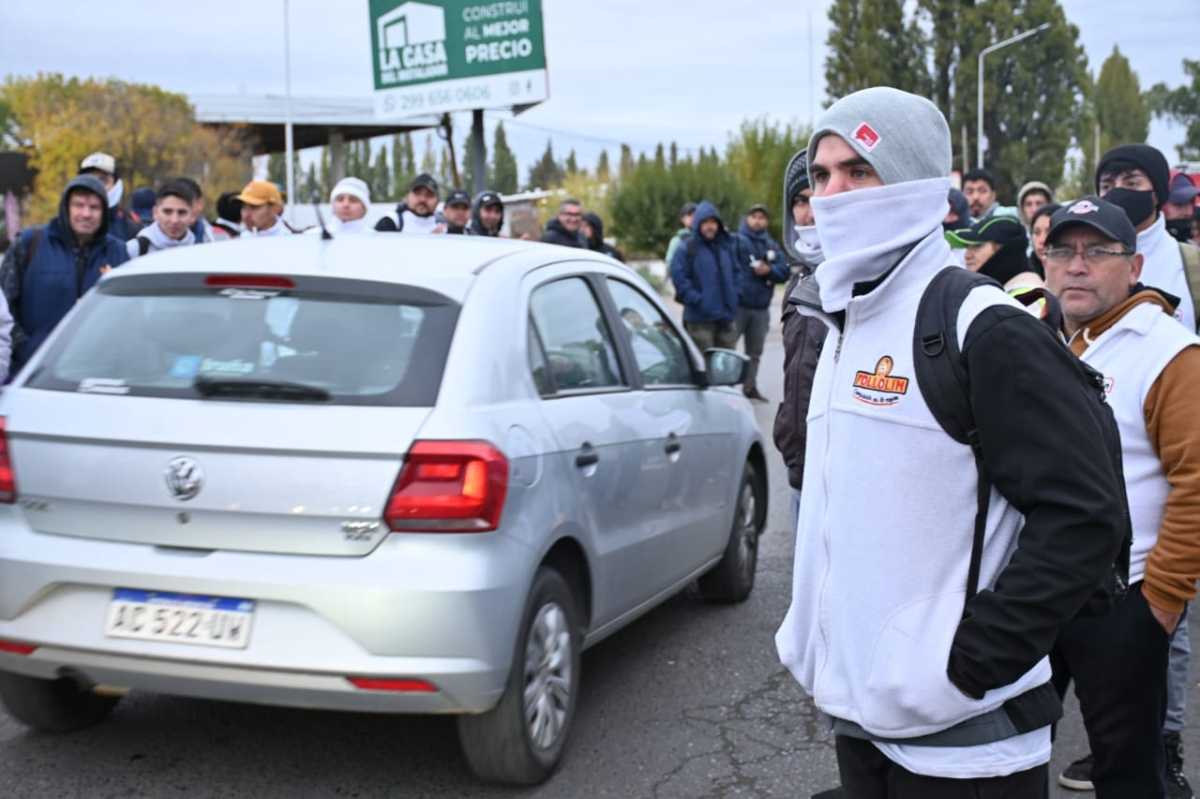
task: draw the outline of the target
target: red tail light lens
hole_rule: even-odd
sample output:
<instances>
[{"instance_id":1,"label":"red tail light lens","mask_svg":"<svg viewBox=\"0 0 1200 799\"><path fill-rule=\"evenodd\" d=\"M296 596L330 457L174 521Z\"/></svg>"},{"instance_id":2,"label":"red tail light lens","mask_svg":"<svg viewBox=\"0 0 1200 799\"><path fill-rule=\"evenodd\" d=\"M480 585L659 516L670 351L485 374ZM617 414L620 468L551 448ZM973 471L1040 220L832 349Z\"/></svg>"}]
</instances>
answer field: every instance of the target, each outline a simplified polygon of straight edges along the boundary
<instances>
[{"instance_id":1,"label":"red tail light lens","mask_svg":"<svg viewBox=\"0 0 1200 799\"><path fill-rule=\"evenodd\" d=\"M414 679L374 678L360 677L348 677L347 680L356 687L363 690L414 693L436 693L437 689L434 685L424 680Z\"/></svg>"},{"instance_id":2,"label":"red tail light lens","mask_svg":"<svg viewBox=\"0 0 1200 799\"><path fill-rule=\"evenodd\" d=\"M478 441L418 441L413 444L387 504L385 522L393 532L487 532L498 528L506 496L509 469L506 457L490 443Z\"/></svg>"},{"instance_id":3,"label":"red tail light lens","mask_svg":"<svg viewBox=\"0 0 1200 799\"><path fill-rule=\"evenodd\" d=\"M210 275L205 278L205 284L210 287L261 288L267 288L290 289L295 287L294 281L285 277L266 275Z\"/></svg>"},{"instance_id":4,"label":"red tail light lens","mask_svg":"<svg viewBox=\"0 0 1200 799\"><path fill-rule=\"evenodd\" d=\"M37 648L37 646L0 639L0 652L21 655L31 655Z\"/></svg>"},{"instance_id":5,"label":"red tail light lens","mask_svg":"<svg viewBox=\"0 0 1200 799\"><path fill-rule=\"evenodd\" d=\"M15 502L16 492L15 474L6 432L6 420L0 416L0 503L10 504Z\"/></svg>"}]
</instances>

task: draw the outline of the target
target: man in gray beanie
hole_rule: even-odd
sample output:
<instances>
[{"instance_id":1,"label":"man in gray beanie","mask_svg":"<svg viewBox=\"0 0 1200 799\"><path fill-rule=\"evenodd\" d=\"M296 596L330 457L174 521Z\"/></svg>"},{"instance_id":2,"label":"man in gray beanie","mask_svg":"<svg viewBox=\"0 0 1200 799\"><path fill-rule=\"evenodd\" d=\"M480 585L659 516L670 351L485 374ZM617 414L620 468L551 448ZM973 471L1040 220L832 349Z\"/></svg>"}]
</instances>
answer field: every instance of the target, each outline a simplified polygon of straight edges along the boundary
<instances>
[{"instance_id":1,"label":"man in gray beanie","mask_svg":"<svg viewBox=\"0 0 1200 799\"><path fill-rule=\"evenodd\" d=\"M775 639L781 659L833 726L843 790L852 799L1046 797L1051 724L1062 714L1046 657L1061 627L1075 616L1110 571L1125 530L1121 480L1105 446L1102 419L1081 409L1086 398L1078 368L1050 330L993 284L979 284L948 317L955 329L932 344L914 335L918 307L932 281L953 261L941 227L948 210L950 133L943 115L928 99L878 86L840 99L819 118L808 148L813 209L824 262L788 296L802 314L823 320L830 330L816 370L810 403L791 604ZM917 377L929 368L916 360L943 352L960 352L973 426L962 444L944 430Z\"/></svg>"}]
</instances>

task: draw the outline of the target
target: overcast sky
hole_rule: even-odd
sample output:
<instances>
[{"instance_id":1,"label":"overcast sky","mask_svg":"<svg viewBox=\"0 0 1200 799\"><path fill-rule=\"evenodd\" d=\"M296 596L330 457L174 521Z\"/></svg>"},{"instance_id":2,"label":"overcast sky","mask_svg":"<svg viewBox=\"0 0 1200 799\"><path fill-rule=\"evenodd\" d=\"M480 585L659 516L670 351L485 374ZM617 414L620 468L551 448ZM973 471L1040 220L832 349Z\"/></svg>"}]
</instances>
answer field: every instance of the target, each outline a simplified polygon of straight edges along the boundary
<instances>
[{"instance_id":1,"label":"overcast sky","mask_svg":"<svg viewBox=\"0 0 1200 799\"><path fill-rule=\"evenodd\" d=\"M592 165L602 147L615 151L621 141L649 151L658 140L676 140L683 149L714 145L722 147L742 119L765 115L778 120L807 122L824 97L823 46L829 26L825 13L830 0L764 0L751 4L698 0L687 3L622 0L588 3L577 0L543 0L551 89L551 100L505 124L523 174L552 136L559 157L574 147L583 166ZM198 93L282 94L285 84L283 64L283 0L172 3L111 0L98 4L81 0L0 0L0 74L30 75L42 71L155 83L171 90ZM1173 86L1183 83L1182 58L1196 55L1195 36L1200 29L1200 0L1152 0L1133 18L1128 0L1061 0L1069 19L1078 26L1094 73L1118 41L1145 86L1161 81ZM370 95L372 88L367 0L291 0L292 90L296 96ZM1182 127L1154 121L1150 141L1174 161L1184 134ZM489 121L510 115L489 112ZM465 116L458 123L464 131L469 122Z\"/></svg>"}]
</instances>

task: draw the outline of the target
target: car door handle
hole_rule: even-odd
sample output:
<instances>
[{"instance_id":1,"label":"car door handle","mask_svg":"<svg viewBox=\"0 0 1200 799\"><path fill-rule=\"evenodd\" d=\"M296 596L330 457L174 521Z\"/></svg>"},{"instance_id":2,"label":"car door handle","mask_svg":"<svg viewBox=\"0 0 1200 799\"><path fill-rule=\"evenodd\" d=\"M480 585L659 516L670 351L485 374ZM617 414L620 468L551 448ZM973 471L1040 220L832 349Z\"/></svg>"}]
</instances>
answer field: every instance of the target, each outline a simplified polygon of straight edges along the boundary
<instances>
[{"instance_id":1,"label":"car door handle","mask_svg":"<svg viewBox=\"0 0 1200 799\"><path fill-rule=\"evenodd\" d=\"M585 443L581 449L580 453L576 455L575 463L577 467L584 468L595 465L599 462L600 458L599 453L590 444Z\"/></svg>"},{"instance_id":2,"label":"car door handle","mask_svg":"<svg viewBox=\"0 0 1200 799\"><path fill-rule=\"evenodd\" d=\"M682 444L678 437L675 433L671 433L668 437L664 446L665 454L672 455L679 453L682 448Z\"/></svg>"}]
</instances>

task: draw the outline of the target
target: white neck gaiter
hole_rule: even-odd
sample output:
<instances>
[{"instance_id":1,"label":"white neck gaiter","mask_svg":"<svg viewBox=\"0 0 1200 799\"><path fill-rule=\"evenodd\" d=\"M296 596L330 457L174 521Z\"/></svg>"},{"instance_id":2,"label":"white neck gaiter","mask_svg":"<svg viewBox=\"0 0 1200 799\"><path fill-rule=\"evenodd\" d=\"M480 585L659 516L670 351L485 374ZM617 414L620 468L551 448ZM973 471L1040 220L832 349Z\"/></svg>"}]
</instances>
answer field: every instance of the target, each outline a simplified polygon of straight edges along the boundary
<instances>
[{"instance_id":1,"label":"white neck gaiter","mask_svg":"<svg viewBox=\"0 0 1200 799\"><path fill-rule=\"evenodd\" d=\"M811 201L821 245L825 260L815 274L824 311L831 313L845 310L856 284L877 279L895 264L903 250L936 231L941 231L941 223L948 212L949 179L942 177L850 191L828 197L813 197Z\"/></svg>"},{"instance_id":2,"label":"white neck gaiter","mask_svg":"<svg viewBox=\"0 0 1200 799\"><path fill-rule=\"evenodd\" d=\"M123 197L123 192L124 188L122 179L117 179L112 187L107 192L108 209L112 209L118 207Z\"/></svg>"},{"instance_id":3,"label":"white neck gaiter","mask_svg":"<svg viewBox=\"0 0 1200 799\"><path fill-rule=\"evenodd\" d=\"M361 218L344 222L333 216L330 231L332 235L353 234L367 233L370 229L366 223L366 216Z\"/></svg>"}]
</instances>

